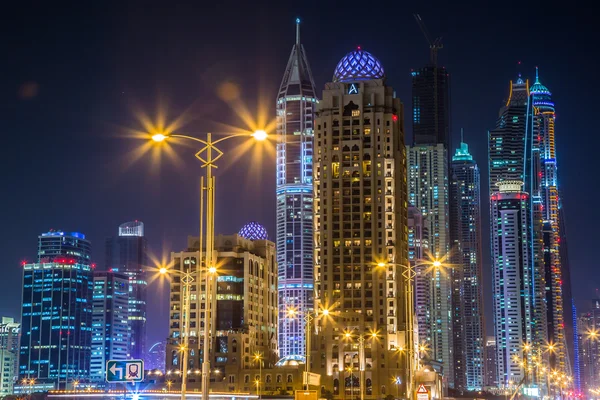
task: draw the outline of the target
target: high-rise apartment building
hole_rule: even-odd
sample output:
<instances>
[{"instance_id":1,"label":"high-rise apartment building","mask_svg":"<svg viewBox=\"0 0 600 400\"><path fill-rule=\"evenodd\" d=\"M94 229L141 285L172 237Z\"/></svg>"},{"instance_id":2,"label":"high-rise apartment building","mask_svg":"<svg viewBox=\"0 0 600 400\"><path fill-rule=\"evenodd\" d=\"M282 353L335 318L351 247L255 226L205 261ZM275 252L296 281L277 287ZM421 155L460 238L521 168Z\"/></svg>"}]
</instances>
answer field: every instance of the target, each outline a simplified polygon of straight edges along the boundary
<instances>
[{"instance_id":1,"label":"high-rise apartment building","mask_svg":"<svg viewBox=\"0 0 600 400\"><path fill-rule=\"evenodd\" d=\"M18 358L20 342L20 324L15 322L13 318L3 317L0 326L0 397L13 393L13 385L18 375Z\"/></svg>"},{"instance_id":2,"label":"high-rise apartment building","mask_svg":"<svg viewBox=\"0 0 600 400\"><path fill-rule=\"evenodd\" d=\"M445 67L441 67L431 64L411 72L412 78L413 138L413 143L415 146L422 145L430 145L443 144L446 150L450 152L451 138L450 113L450 77L448 72Z\"/></svg>"},{"instance_id":3,"label":"high-rise apartment building","mask_svg":"<svg viewBox=\"0 0 600 400\"><path fill-rule=\"evenodd\" d=\"M119 226L118 236L106 239L106 269L125 274L129 280L129 305L128 309L129 331L129 357L133 359L143 359L145 354L146 330L146 301L147 279L145 269L147 265L147 243L144 233L144 224L138 220L124 223Z\"/></svg>"},{"instance_id":4,"label":"high-rise apartment building","mask_svg":"<svg viewBox=\"0 0 600 400\"><path fill-rule=\"evenodd\" d=\"M313 146L315 106L318 102L312 75L304 49L300 41L300 20L296 19L296 39L284 73L276 103L277 127L277 169L276 178L277 214L277 232L276 236L277 250L279 306L279 347L281 356L305 354L305 323L303 318L286 318L289 309L293 309L303 313L311 311L313 307L314 280L313 275Z\"/></svg>"},{"instance_id":5,"label":"high-rise apartment building","mask_svg":"<svg viewBox=\"0 0 600 400\"><path fill-rule=\"evenodd\" d=\"M533 342L536 327L534 321L535 302L534 271L530 244L532 239L530 198L528 193L522 191L523 182L505 180L497 183L499 191L491 196L491 240L493 268L493 290L494 296L493 307L495 328L498 387L513 387L519 384L526 374L521 364L528 359L524 346Z\"/></svg>"},{"instance_id":6,"label":"high-rise apartment building","mask_svg":"<svg viewBox=\"0 0 600 400\"><path fill-rule=\"evenodd\" d=\"M578 355L581 380L581 389L583 393L589 393L589 389L596 389L600 384L600 342L599 338L600 334L600 299L592 299L591 304L590 311L586 312L580 314L577 320L578 341L579 355Z\"/></svg>"},{"instance_id":7,"label":"high-rise apartment building","mask_svg":"<svg viewBox=\"0 0 600 400\"><path fill-rule=\"evenodd\" d=\"M319 331L311 355L312 371L321 373L321 384L336 396L356 396L362 392L368 398L379 398L394 391L391 376L403 376L395 347L408 348L411 328L407 327L405 308L405 282L402 276L403 268L408 262L406 163L403 124L403 105L394 95L393 89L385 83L384 69L378 60L369 53L359 48L345 55L336 67L332 82L326 84L317 114L314 163L315 223L315 310L332 310L317 321ZM385 267L376 267L381 262L388 263Z\"/></svg>"},{"instance_id":8,"label":"high-rise apartment building","mask_svg":"<svg viewBox=\"0 0 600 400\"><path fill-rule=\"evenodd\" d=\"M90 250L92 246L82 233L68 233L53 231L39 237L38 263L23 264L22 323L22 333L19 360L19 379L35 379L35 383L45 387L66 388L73 379L85 380L89 378L91 347L93 282Z\"/></svg>"},{"instance_id":9,"label":"high-rise apartment building","mask_svg":"<svg viewBox=\"0 0 600 400\"><path fill-rule=\"evenodd\" d=\"M423 216L428 234L428 253L425 257L450 263L449 198L447 153L443 143L433 145L407 146L408 170L408 201L420 211ZM432 268L429 264L416 267L415 285L417 318L419 323L419 342L426 343L430 350L430 358L443 364L443 373L449 385L453 388L455 367L453 359L453 316L452 301L453 271L449 268Z\"/></svg>"},{"instance_id":10,"label":"high-rise apartment building","mask_svg":"<svg viewBox=\"0 0 600 400\"><path fill-rule=\"evenodd\" d=\"M224 378L233 386L239 378L241 370L255 367L253 356L258 352L262 355L265 368L274 365L277 360L277 329L278 319L277 296L277 268L275 260L275 244L264 236L247 238L234 234L230 235L218 235L215 239L217 273L216 292L216 312L211 313L211 379ZM203 342L206 304L204 272L198 267L199 243L198 237L189 237L187 251L171 253L172 267L175 271L190 272L194 278L190 293L189 341L188 368L193 371L201 368L204 353ZM170 329L166 349L166 367L168 371L181 370L182 358L181 347L185 330L184 305L184 294L181 274L174 272L171 276ZM188 388L200 388L201 375L188 375ZM243 233L256 229L242 229Z\"/></svg>"},{"instance_id":11,"label":"high-rise apartment building","mask_svg":"<svg viewBox=\"0 0 600 400\"><path fill-rule=\"evenodd\" d=\"M455 385L470 390L481 390L484 385L484 374L485 360L484 337L482 279L480 177L478 166L469 152L467 143L462 142L452 158L450 174L450 225L453 242L452 260L454 281L453 294L454 337Z\"/></svg>"},{"instance_id":12,"label":"high-rise apartment building","mask_svg":"<svg viewBox=\"0 0 600 400\"><path fill-rule=\"evenodd\" d=\"M492 388L497 386L497 374L496 351L496 342L495 337L486 337L485 352L486 365L485 372L484 383L485 387Z\"/></svg>"},{"instance_id":13,"label":"high-rise apartment building","mask_svg":"<svg viewBox=\"0 0 600 400\"><path fill-rule=\"evenodd\" d=\"M540 83L536 67L536 80L530 89L531 102L533 111L533 171L532 175L534 202L539 204L538 208L541 215L542 225L540 235L543 240L543 262L545 282L546 321L548 341L557 344L557 352L550 357L550 367L570 372L574 361L573 354L574 348L572 302L570 290L570 279L566 282L563 275L564 268L568 267L568 260L566 256L566 244L561 240L563 236L561 220L562 213L558 182L557 159L555 144L555 110L549 89ZM564 298L566 290L569 298ZM563 267L563 258L567 261ZM565 291L565 284L569 285ZM566 356L570 353L571 357Z\"/></svg>"},{"instance_id":14,"label":"high-rise apartment building","mask_svg":"<svg viewBox=\"0 0 600 400\"><path fill-rule=\"evenodd\" d=\"M128 328L129 278L124 274L108 271L95 271L93 277L92 324L92 350L90 372L90 379L97 382L104 382L106 377L106 364L108 360L126 360L128 356L128 345L129 333Z\"/></svg>"}]
</instances>

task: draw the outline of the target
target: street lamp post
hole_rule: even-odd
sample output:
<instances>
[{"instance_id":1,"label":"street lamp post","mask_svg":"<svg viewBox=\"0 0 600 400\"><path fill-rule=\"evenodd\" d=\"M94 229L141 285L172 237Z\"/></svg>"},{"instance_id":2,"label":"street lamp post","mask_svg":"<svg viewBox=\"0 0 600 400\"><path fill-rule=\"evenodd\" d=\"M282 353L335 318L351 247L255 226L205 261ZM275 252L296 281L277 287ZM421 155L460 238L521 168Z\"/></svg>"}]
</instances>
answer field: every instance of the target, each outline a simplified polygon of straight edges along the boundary
<instances>
[{"instance_id":1,"label":"street lamp post","mask_svg":"<svg viewBox=\"0 0 600 400\"><path fill-rule=\"evenodd\" d=\"M206 305L204 329L202 375L202 400L207 400L209 395L210 373L210 340L212 313L212 308L217 305L212 299L212 287L215 280L211 277L216 274L216 259L214 249L214 222L215 180L212 169L217 167L214 163L225 154L215 145L221 142L236 137L245 137L252 136L257 140L262 141L267 138L267 133L263 130L258 130L251 134L244 133L229 135L213 141L211 133L207 133L206 140L190 136L177 134L155 133L150 138L155 142L160 143L169 138L180 138L200 143L204 146L194 155L202 164L202 168L206 167L206 189L201 178L200 199L200 207L199 268L201 265L203 245L202 240L202 230L204 189L206 192L206 238L205 265L207 269L205 285L206 294L205 299ZM185 350L184 355L184 364L182 374L182 387L181 399L185 400L187 387L187 360L188 348L184 343ZM184 342L189 344L187 335L185 335ZM213 159L213 149L217 153ZM189 293L185 302L189 302Z\"/></svg>"},{"instance_id":2,"label":"street lamp post","mask_svg":"<svg viewBox=\"0 0 600 400\"><path fill-rule=\"evenodd\" d=\"M258 395L259 400L261 399L261 394L262 374L262 358L263 360L262 354L257 352L254 356L255 361L258 361L259 365L259 380L256 382Z\"/></svg>"}]
</instances>

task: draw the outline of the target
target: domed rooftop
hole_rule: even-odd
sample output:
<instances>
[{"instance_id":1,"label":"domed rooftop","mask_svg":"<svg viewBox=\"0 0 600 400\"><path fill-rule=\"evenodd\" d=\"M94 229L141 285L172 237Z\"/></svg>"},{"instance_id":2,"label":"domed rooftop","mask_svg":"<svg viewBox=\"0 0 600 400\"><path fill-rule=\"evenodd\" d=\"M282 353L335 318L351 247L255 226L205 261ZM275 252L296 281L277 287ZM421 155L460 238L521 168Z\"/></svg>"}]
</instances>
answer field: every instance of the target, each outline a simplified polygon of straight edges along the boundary
<instances>
[{"instance_id":1,"label":"domed rooftop","mask_svg":"<svg viewBox=\"0 0 600 400\"><path fill-rule=\"evenodd\" d=\"M549 89L542 84L540 83L539 78L538 68L536 66L536 79L535 83L531 86L530 91L531 94L544 94L551 95Z\"/></svg>"},{"instance_id":2,"label":"domed rooftop","mask_svg":"<svg viewBox=\"0 0 600 400\"><path fill-rule=\"evenodd\" d=\"M268 236L266 228L255 221L251 221L245 225L241 228L238 234L244 238L251 240L267 240Z\"/></svg>"},{"instance_id":3,"label":"domed rooftop","mask_svg":"<svg viewBox=\"0 0 600 400\"><path fill-rule=\"evenodd\" d=\"M306 361L305 357L300 355L289 355L280 359L275 365L277 367L296 366L303 365L307 362Z\"/></svg>"},{"instance_id":4,"label":"domed rooftop","mask_svg":"<svg viewBox=\"0 0 600 400\"><path fill-rule=\"evenodd\" d=\"M384 69L378 59L368 52L358 47L357 49L347 54L340 60L335 69L333 78L333 82L345 82L361 80L381 79L385 77Z\"/></svg>"}]
</instances>

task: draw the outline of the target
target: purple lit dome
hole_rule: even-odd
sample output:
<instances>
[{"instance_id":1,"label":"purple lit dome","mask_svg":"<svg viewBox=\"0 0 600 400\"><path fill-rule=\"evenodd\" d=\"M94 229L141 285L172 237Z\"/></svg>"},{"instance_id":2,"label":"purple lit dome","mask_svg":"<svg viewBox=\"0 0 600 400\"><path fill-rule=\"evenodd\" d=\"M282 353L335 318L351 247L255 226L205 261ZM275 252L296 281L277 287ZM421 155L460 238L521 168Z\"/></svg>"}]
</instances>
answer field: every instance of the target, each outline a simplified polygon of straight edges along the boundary
<instances>
[{"instance_id":1,"label":"purple lit dome","mask_svg":"<svg viewBox=\"0 0 600 400\"><path fill-rule=\"evenodd\" d=\"M347 82L361 80L381 79L385 77L384 69L379 61L374 56L358 47L357 49L347 54L340 60L335 69L333 78L333 82Z\"/></svg>"},{"instance_id":2,"label":"purple lit dome","mask_svg":"<svg viewBox=\"0 0 600 400\"><path fill-rule=\"evenodd\" d=\"M268 238L267 229L266 231L265 227L254 221L251 221L242 227L238 234L242 237L246 239L253 240L267 240Z\"/></svg>"}]
</instances>

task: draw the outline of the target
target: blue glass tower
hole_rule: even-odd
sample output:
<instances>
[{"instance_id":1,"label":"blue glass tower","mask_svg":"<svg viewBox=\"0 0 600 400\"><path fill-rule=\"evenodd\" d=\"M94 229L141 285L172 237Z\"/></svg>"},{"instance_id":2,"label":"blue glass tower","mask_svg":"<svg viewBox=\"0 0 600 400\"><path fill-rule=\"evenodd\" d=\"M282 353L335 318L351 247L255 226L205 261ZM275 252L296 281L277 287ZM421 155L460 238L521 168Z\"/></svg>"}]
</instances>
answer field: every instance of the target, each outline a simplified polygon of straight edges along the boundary
<instances>
[{"instance_id":1,"label":"blue glass tower","mask_svg":"<svg viewBox=\"0 0 600 400\"><path fill-rule=\"evenodd\" d=\"M90 262L90 244L82 233L67 233L59 231L52 231L39 236L38 262L23 265L22 325L22 336L19 358L19 379L35 379L36 384L45 387L66 388L73 379L84 380L89 378L91 347L93 278Z\"/></svg>"},{"instance_id":2,"label":"blue glass tower","mask_svg":"<svg viewBox=\"0 0 600 400\"><path fill-rule=\"evenodd\" d=\"M281 356L305 354L305 335L304 312L313 309L313 173L312 169L314 116L317 102L314 82L304 49L300 42L299 18L296 23L296 41L291 52L280 87L276 103L277 125L277 169L276 178L277 214L277 228L276 241L278 270L279 322L279 347ZM299 312L299 317L287 318L289 308Z\"/></svg>"}]
</instances>

